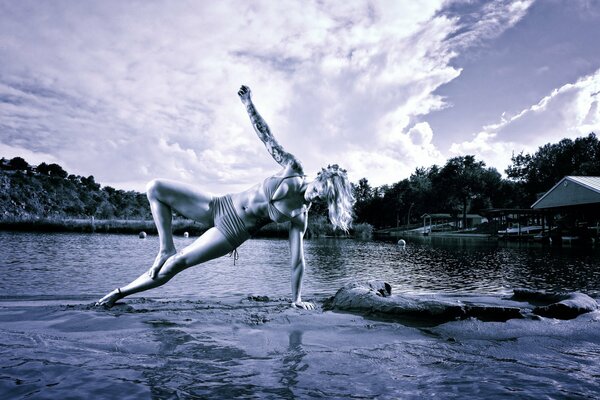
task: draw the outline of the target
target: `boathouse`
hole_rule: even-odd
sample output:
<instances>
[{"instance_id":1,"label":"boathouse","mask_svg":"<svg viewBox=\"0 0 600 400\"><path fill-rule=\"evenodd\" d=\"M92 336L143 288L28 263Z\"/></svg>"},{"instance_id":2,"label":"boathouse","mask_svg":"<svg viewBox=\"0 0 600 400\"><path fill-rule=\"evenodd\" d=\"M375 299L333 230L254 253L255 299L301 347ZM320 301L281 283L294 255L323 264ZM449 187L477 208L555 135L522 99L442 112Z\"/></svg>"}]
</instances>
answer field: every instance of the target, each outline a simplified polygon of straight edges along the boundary
<instances>
[{"instance_id":1,"label":"boathouse","mask_svg":"<svg viewBox=\"0 0 600 400\"><path fill-rule=\"evenodd\" d=\"M583 239L599 237L600 229L600 177L584 176L566 176L534 203L531 208L535 210L542 210L549 218L549 223L555 226L558 233L554 236L562 235L562 237L575 237Z\"/></svg>"},{"instance_id":2,"label":"boathouse","mask_svg":"<svg viewBox=\"0 0 600 400\"><path fill-rule=\"evenodd\" d=\"M430 231L450 231L458 229L467 229L475 227L485 221L485 218L477 214L466 214L466 227L462 227L463 223L462 214L438 213L428 213L422 215L424 229Z\"/></svg>"},{"instance_id":3,"label":"boathouse","mask_svg":"<svg viewBox=\"0 0 600 400\"><path fill-rule=\"evenodd\" d=\"M527 240L545 229L545 225L544 210L509 208L496 208L481 211L483 215L487 217L489 222L489 228L492 234L504 238L514 238Z\"/></svg>"}]
</instances>

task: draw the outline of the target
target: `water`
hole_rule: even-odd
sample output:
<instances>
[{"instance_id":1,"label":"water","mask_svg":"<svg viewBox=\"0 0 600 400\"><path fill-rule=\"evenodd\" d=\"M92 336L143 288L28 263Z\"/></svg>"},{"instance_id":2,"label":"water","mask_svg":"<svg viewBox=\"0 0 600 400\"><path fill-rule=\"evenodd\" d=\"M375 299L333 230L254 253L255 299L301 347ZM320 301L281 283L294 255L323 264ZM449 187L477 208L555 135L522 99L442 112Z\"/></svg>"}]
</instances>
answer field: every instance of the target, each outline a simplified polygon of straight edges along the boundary
<instances>
[{"instance_id":1,"label":"water","mask_svg":"<svg viewBox=\"0 0 600 400\"><path fill-rule=\"evenodd\" d=\"M392 284L396 292L421 293L453 293L508 294L514 288L581 291L592 296L600 296L600 248L556 248L536 246L501 246L494 242L482 241L431 240L410 242L406 249L387 242L324 239L305 241L306 268L304 295L318 300L331 295L346 282L357 279L382 279ZM4 276L0 283L0 295L100 295L135 278L148 269L154 259L158 246L157 236L141 240L135 235L75 234L45 234L0 232L0 267ZM143 295L149 297L170 298L174 297L211 298L235 297L257 294L278 297L290 297L289 272L289 252L287 240L254 240L245 243L239 250L240 258L234 267L232 258L224 257L185 271L168 284ZM175 241L178 248L192 243L194 239L179 237Z\"/></svg>"},{"instance_id":2,"label":"water","mask_svg":"<svg viewBox=\"0 0 600 400\"><path fill-rule=\"evenodd\" d=\"M141 240L134 235L37 234L0 232L0 397L5 398L351 398L600 398L600 312L585 314L573 320L510 320L504 323L465 320L422 329L343 313L289 309L284 298L290 298L288 242L280 240L252 240L242 245L236 266L228 256L187 270L162 287L127 299L109 311L95 309L89 305L104 293L137 277L150 266L158 246L156 236ZM325 239L305 241L306 267L303 297L319 304L345 283L357 279L384 279L392 284L395 292L503 297L517 287L578 291L600 298L600 254L597 248L552 248L532 246L502 246L488 242L434 240L409 242L405 250L391 243ZM250 301L247 296L270 296L267 302ZM192 242L193 238L176 238L180 247Z\"/></svg>"}]
</instances>

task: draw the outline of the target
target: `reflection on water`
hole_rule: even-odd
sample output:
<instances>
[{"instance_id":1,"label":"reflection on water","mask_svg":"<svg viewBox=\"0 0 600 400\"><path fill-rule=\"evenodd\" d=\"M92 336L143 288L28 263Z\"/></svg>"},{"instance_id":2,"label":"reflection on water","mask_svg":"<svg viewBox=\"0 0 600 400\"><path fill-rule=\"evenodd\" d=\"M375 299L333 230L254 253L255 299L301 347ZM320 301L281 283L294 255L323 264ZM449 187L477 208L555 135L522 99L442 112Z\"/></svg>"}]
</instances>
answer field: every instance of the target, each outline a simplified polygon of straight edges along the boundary
<instances>
[{"instance_id":1,"label":"reflection on water","mask_svg":"<svg viewBox=\"0 0 600 400\"><path fill-rule=\"evenodd\" d=\"M355 279L382 279L391 283L396 291L416 293L430 292L461 293L506 293L517 287L539 289L580 290L596 297L600 292L600 250L596 248L561 248L534 246L503 245L487 241L445 240L411 241L404 247L384 242L323 239L305 241L307 269L305 276L304 292L306 297L319 298L331 295L346 282ZM78 234L45 234L0 232L0 265L3 275L0 285L0 295L98 295L130 281L148 269L159 245L156 237L140 240L134 235ZM235 266L230 258L224 257L186 271L168 284L145 294L151 297L187 296L195 298L242 296L257 294L275 297L289 297L289 249L286 240L249 240L239 249L240 259ZM177 238L176 243L180 248L192 242L194 238Z\"/></svg>"},{"instance_id":2,"label":"reflection on water","mask_svg":"<svg viewBox=\"0 0 600 400\"><path fill-rule=\"evenodd\" d=\"M293 395L295 389L299 382L298 377L300 373L308 368L308 364L303 363L303 358L307 355L302 346L302 340L303 332L298 330L294 330L289 333L289 345L286 353L283 359L283 363L281 384L282 384L289 389L291 395Z\"/></svg>"}]
</instances>

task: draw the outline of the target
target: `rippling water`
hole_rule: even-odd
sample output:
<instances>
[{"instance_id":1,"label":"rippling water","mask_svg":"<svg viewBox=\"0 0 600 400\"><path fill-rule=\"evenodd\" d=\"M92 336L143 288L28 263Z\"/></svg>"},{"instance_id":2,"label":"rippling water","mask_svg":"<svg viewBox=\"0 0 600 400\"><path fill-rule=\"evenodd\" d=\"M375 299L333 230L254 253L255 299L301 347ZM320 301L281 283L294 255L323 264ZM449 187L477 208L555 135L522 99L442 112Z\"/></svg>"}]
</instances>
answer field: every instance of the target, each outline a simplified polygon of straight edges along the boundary
<instances>
[{"instance_id":1,"label":"rippling water","mask_svg":"<svg viewBox=\"0 0 600 400\"><path fill-rule=\"evenodd\" d=\"M240 247L240 258L234 267L232 258L224 257L186 271L163 287L129 298L109 311L89 307L92 301L113 288L129 282L149 267L159 244L155 236L142 240L133 235L0 233L0 398L258 398L262 399L323 398L331 399L354 398L598 398L600 371L600 312L585 314L571 321L541 320L510 320L504 323L471 320L451 322L434 327L420 328L343 313L291 310L281 298L290 297L288 242L280 240L251 240ZM306 241L305 297L319 303L349 280L382 279L392 283L396 292L496 296L500 298L517 287L582 291L596 298L600 295L600 254L597 248L555 248L532 246L504 245L483 241L417 240L402 248L390 243L324 239ZM260 302L247 299L249 295L267 295L272 301ZM176 238L179 247L193 242L192 238Z\"/></svg>"},{"instance_id":2,"label":"rippling water","mask_svg":"<svg viewBox=\"0 0 600 400\"><path fill-rule=\"evenodd\" d=\"M433 240L411 242L404 248L385 242L323 239L305 241L306 269L304 291L308 297L330 296L346 282L356 279L382 279L391 283L397 291L416 293L462 293L505 294L516 288L576 290L595 296L600 293L600 248L556 248L536 246L501 246L494 242L481 241ZM78 234L41 234L0 232L0 266L3 270L3 278L0 282L0 293L7 295L60 295L100 294L130 281L149 268L159 247L156 236L141 240L134 235ZM239 250L240 258L234 267L232 258L224 257L187 270L165 286L143 295L152 297L189 296L201 298L259 294L279 297L290 296L288 241L254 239L243 244ZM194 239L179 237L175 242L179 248L191 243Z\"/></svg>"}]
</instances>

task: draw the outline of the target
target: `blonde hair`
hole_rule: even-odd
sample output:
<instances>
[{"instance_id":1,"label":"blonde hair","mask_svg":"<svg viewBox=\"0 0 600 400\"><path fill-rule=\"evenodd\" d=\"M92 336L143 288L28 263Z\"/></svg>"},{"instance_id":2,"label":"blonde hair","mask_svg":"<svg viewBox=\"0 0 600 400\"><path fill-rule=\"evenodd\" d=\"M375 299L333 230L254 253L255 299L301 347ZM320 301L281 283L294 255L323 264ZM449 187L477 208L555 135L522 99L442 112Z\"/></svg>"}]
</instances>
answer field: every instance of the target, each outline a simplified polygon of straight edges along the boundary
<instances>
[{"instance_id":1,"label":"blonde hair","mask_svg":"<svg viewBox=\"0 0 600 400\"><path fill-rule=\"evenodd\" d=\"M317 175L316 181L323 183L323 193L321 197L327 201L329 214L329 219L335 228L340 228L347 233L352 224L353 214L352 210L354 202L354 198L351 185L347 176L347 171L341 168L336 163L321 170Z\"/></svg>"}]
</instances>

